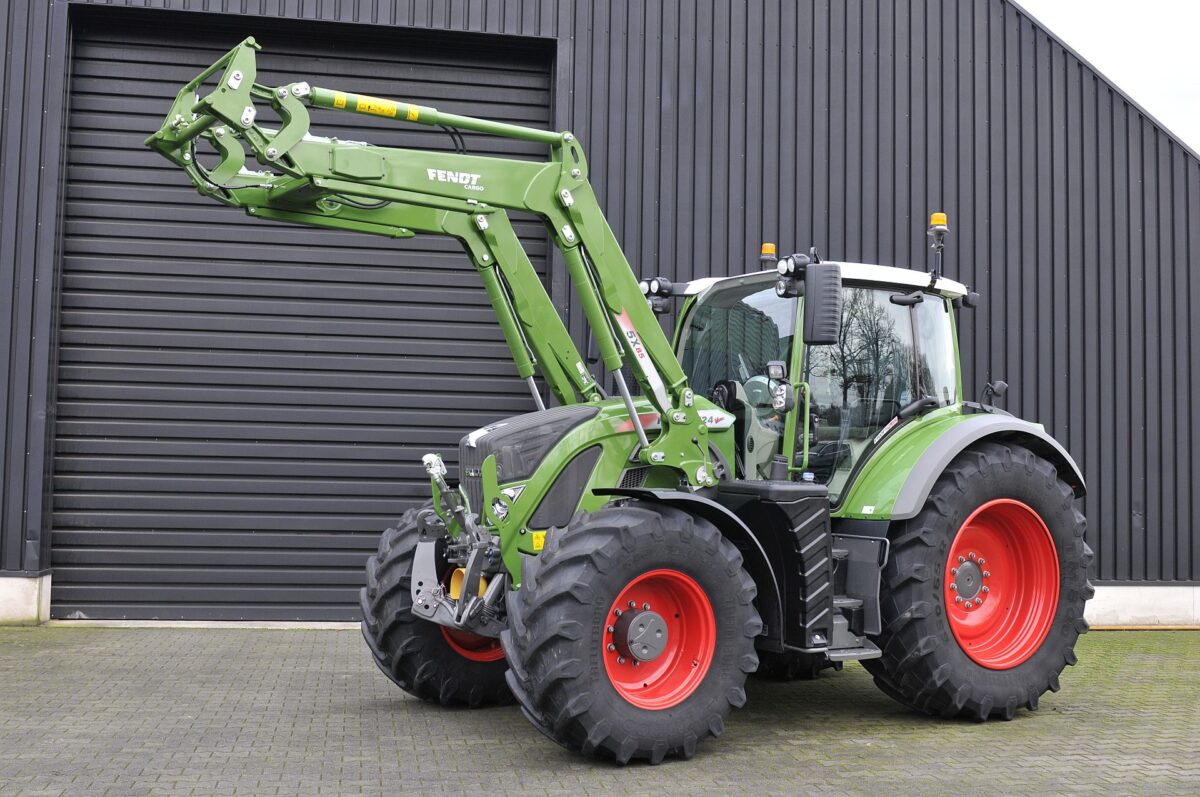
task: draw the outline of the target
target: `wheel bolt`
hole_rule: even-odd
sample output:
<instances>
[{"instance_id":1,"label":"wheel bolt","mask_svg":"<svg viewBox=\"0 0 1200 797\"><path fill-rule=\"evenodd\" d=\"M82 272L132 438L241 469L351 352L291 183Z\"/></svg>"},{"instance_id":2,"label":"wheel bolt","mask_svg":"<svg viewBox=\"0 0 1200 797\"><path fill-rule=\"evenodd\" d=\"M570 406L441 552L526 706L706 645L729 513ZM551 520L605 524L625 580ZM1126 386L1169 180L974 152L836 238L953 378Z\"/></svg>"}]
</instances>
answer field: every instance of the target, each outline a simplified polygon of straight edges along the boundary
<instances>
[{"instance_id":1,"label":"wheel bolt","mask_svg":"<svg viewBox=\"0 0 1200 797\"><path fill-rule=\"evenodd\" d=\"M611 652L616 650L616 647L614 643L609 643L607 646L607 650Z\"/></svg>"},{"instance_id":2,"label":"wheel bolt","mask_svg":"<svg viewBox=\"0 0 1200 797\"><path fill-rule=\"evenodd\" d=\"M968 555L971 560L975 560L976 556L974 552L970 552Z\"/></svg>"},{"instance_id":3,"label":"wheel bolt","mask_svg":"<svg viewBox=\"0 0 1200 797\"><path fill-rule=\"evenodd\" d=\"M989 593L991 589L987 586L983 586L981 590L982 593Z\"/></svg>"},{"instance_id":4,"label":"wheel bolt","mask_svg":"<svg viewBox=\"0 0 1200 797\"><path fill-rule=\"evenodd\" d=\"M959 556L957 561L961 564L966 562L966 560L963 556Z\"/></svg>"},{"instance_id":5,"label":"wheel bolt","mask_svg":"<svg viewBox=\"0 0 1200 797\"><path fill-rule=\"evenodd\" d=\"M629 608L632 609L636 608L636 605L634 601L630 600L629 603Z\"/></svg>"},{"instance_id":6,"label":"wheel bolt","mask_svg":"<svg viewBox=\"0 0 1200 797\"><path fill-rule=\"evenodd\" d=\"M623 656L619 656L617 660L617 663L621 665L625 664L626 662L625 658Z\"/></svg>"},{"instance_id":7,"label":"wheel bolt","mask_svg":"<svg viewBox=\"0 0 1200 797\"><path fill-rule=\"evenodd\" d=\"M642 606L643 610L649 611L650 607L649 603L645 602Z\"/></svg>"},{"instance_id":8,"label":"wheel bolt","mask_svg":"<svg viewBox=\"0 0 1200 797\"><path fill-rule=\"evenodd\" d=\"M980 566L984 566L985 562L984 558L980 557L977 561L977 562Z\"/></svg>"},{"instance_id":9,"label":"wheel bolt","mask_svg":"<svg viewBox=\"0 0 1200 797\"><path fill-rule=\"evenodd\" d=\"M957 591L958 587L956 583L951 583L948 588L952 591Z\"/></svg>"},{"instance_id":10,"label":"wheel bolt","mask_svg":"<svg viewBox=\"0 0 1200 797\"><path fill-rule=\"evenodd\" d=\"M615 632L615 628L613 625L609 625L608 627L607 625L607 632L611 634Z\"/></svg>"},{"instance_id":11,"label":"wheel bolt","mask_svg":"<svg viewBox=\"0 0 1200 797\"><path fill-rule=\"evenodd\" d=\"M952 568L951 571L951 575L956 576L958 573L958 568Z\"/></svg>"},{"instance_id":12,"label":"wheel bolt","mask_svg":"<svg viewBox=\"0 0 1200 797\"><path fill-rule=\"evenodd\" d=\"M963 600L961 596L956 596L955 598L955 602L960 604Z\"/></svg>"},{"instance_id":13,"label":"wheel bolt","mask_svg":"<svg viewBox=\"0 0 1200 797\"><path fill-rule=\"evenodd\" d=\"M991 575L990 571L985 570L984 572L983 570L982 576L985 578L990 577Z\"/></svg>"},{"instance_id":14,"label":"wheel bolt","mask_svg":"<svg viewBox=\"0 0 1200 797\"><path fill-rule=\"evenodd\" d=\"M622 614L621 610L619 608L614 610L614 615L618 617Z\"/></svg>"},{"instance_id":15,"label":"wheel bolt","mask_svg":"<svg viewBox=\"0 0 1200 797\"><path fill-rule=\"evenodd\" d=\"M636 667L640 666L640 661L635 660L633 663L633 666Z\"/></svg>"}]
</instances>

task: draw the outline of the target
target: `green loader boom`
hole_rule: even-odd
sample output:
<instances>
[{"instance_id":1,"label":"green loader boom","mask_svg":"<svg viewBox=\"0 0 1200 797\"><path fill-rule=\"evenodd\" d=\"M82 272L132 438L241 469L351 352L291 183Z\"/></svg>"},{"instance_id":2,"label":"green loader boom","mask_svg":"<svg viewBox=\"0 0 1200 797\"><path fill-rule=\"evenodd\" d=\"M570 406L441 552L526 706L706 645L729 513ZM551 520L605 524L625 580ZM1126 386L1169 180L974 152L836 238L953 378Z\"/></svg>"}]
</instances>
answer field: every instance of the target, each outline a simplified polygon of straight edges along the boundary
<instances>
[{"instance_id":1,"label":"green loader boom","mask_svg":"<svg viewBox=\"0 0 1200 797\"><path fill-rule=\"evenodd\" d=\"M636 456L644 463L674 468L690 486L712 485L716 482L703 422L685 376L597 202L587 177L587 162L578 140L569 132L558 133L441 112L433 108L297 83L272 88L255 83L257 42L248 38L181 89L162 127L145 142L184 170L200 193L259 218L404 238L423 233L451 236L462 243L480 275L520 375L541 404L532 376L539 371L560 405L598 400L602 395L515 234L505 211L524 211L537 215L545 224L564 261L605 368L612 373L642 445ZM550 159L538 162L382 147L309 135L309 108L331 109L547 144ZM646 434L620 370L628 365L661 419L661 429L652 442ZM267 105L283 120L278 131L257 124L258 104ZM197 138L216 148L220 162L206 169L198 159ZM247 147L262 169L246 169Z\"/></svg>"}]
</instances>

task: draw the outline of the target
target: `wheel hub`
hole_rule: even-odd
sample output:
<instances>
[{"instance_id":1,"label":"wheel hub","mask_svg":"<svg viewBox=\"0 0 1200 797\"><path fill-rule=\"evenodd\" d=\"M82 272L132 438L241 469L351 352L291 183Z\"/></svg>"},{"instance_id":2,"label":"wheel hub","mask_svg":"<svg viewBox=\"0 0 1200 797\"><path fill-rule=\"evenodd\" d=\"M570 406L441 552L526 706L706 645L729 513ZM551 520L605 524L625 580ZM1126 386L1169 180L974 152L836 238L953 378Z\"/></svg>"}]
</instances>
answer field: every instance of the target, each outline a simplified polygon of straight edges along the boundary
<instances>
[{"instance_id":1,"label":"wheel hub","mask_svg":"<svg viewBox=\"0 0 1200 797\"><path fill-rule=\"evenodd\" d=\"M954 576L955 593L965 600L972 600L981 594L981 589L983 585L983 575L980 566L975 561L969 560L957 566L957 572Z\"/></svg>"},{"instance_id":2,"label":"wheel hub","mask_svg":"<svg viewBox=\"0 0 1200 797\"><path fill-rule=\"evenodd\" d=\"M623 657L632 658L643 663L653 661L661 655L668 643L668 633L666 621L659 613L647 609L627 611L619 617L614 625L613 638L618 651Z\"/></svg>"}]
</instances>

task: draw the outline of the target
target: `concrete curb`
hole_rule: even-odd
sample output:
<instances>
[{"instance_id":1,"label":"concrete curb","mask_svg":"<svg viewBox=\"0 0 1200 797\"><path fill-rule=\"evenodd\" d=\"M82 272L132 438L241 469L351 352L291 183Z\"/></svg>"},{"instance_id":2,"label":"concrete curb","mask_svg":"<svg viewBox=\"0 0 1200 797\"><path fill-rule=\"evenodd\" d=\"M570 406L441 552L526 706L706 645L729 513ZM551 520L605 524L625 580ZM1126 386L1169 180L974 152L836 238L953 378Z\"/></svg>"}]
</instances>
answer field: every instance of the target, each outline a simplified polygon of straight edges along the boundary
<instances>
[{"instance_id":1,"label":"concrete curb","mask_svg":"<svg viewBox=\"0 0 1200 797\"><path fill-rule=\"evenodd\" d=\"M1125 586L1106 586L1097 586L1095 597L1087 605L1085 616L1091 626L1097 630L1140 629L1200 629L1200 587L1187 585ZM218 629L289 630L358 630L359 624L355 622L223 621L129 620L51 620L48 625L71 627Z\"/></svg>"},{"instance_id":2,"label":"concrete curb","mask_svg":"<svg viewBox=\"0 0 1200 797\"><path fill-rule=\"evenodd\" d=\"M1096 587L1095 597L1088 603L1085 616L1094 629L1200 629L1200 585L1106 585ZM291 630L351 630L360 628L356 622L120 620L49 620L48 625L70 627L218 629ZM0 611L0 624L37 624L38 620L45 622L49 614L49 575L38 579L0 579L0 588L9 587L12 612Z\"/></svg>"},{"instance_id":3,"label":"concrete curb","mask_svg":"<svg viewBox=\"0 0 1200 797\"><path fill-rule=\"evenodd\" d=\"M1187 626L1192 627L1200 625L1200 587L1189 585L1165 585L1111 585L1097 586L1095 596L1087 605L1085 617L1092 626Z\"/></svg>"},{"instance_id":4,"label":"concrete curb","mask_svg":"<svg viewBox=\"0 0 1200 797\"><path fill-rule=\"evenodd\" d=\"M51 574L32 577L0 577L0 625L36 625L49 619L50 611Z\"/></svg>"}]
</instances>

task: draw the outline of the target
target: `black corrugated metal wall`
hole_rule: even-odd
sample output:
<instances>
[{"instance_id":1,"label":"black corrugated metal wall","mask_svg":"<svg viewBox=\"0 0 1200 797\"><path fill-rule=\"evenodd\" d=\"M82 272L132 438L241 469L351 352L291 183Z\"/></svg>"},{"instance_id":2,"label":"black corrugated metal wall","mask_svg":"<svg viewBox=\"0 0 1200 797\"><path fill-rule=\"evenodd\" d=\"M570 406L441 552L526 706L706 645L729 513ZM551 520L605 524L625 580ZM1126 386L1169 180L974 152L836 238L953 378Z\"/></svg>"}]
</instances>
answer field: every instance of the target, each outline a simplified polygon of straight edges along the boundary
<instances>
[{"instance_id":1,"label":"black corrugated metal wall","mask_svg":"<svg viewBox=\"0 0 1200 797\"><path fill-rule=\"evenodd\" d=\"M64 231L53 506L53 617L352 619L363 563L384 527L429 489L419 458L427 450L455 451L462 432L533 407L527 391L506 360L507 351L478 278L454 240L426 237L405 241L258 222L199 196L166 161L140 144L161 121L164 100L240 38L252 33L263 44L258 80L274 86L302 75L316 85L340 86L539 127L549 126L549 55L546 50L445 37L369 36L281 27L189 24L168 30L147 26L147 14L91 15L74 27ZM387 145L450 149L448 136L429 128L403 129L384 120L324 114L314 132ZM468 136L467 145L479 154L539 155L537 145ZM545 234L538 224L518 223L518 230L539 271L545 268Z\"/></svg>"},{"instance_id":2,"label":"black corrugated metal wall","mask_svg":"<svg viewBox=\"0 0 1200 797\"><path fill-rule=\"evenodd\" d=\"M983 289L986 305L965 319L963 337L969 394L990 375L1012 382L1008 408L1047 424L1081 462L1092 486L1087 507L1101 581L1200 581L1200 501L1195 499L1200 443L1192 398L1200 387L1199 321L1188 311L1200 298L1196 268L1200 222L1200 161L1007 0L861 0L850 2L527 0L412 0L345 3L328 0L163 0L152 5L189 10L400 27L557 37L555 125L573 127L590 153L594 181L619 237L639 270L681 278L741 271L762 236L788 247L816 244L830 257L922 266L926 212L947 210L954 229L947 255L949 272ZM8 348L10 383L5 411L4 562L9 569L21 538L38 539L39 410L51 406L39 354L50 306L21 275L54 277L53 239L11 219L53 220L53 191L31 209L11 185L39 185L29 161L56 141L21 135L39 117L21 106L0 122L5 164L0 251L21 253L14 264L0 259L15 310ZM29 14L21 3L7 17L10 56L3 81L10 97L28 98L52 112L63 48L53 33L64 3L56 0ZM50 49L49 71L27 53Z\"/></svg>"}]
</instances>

